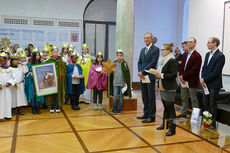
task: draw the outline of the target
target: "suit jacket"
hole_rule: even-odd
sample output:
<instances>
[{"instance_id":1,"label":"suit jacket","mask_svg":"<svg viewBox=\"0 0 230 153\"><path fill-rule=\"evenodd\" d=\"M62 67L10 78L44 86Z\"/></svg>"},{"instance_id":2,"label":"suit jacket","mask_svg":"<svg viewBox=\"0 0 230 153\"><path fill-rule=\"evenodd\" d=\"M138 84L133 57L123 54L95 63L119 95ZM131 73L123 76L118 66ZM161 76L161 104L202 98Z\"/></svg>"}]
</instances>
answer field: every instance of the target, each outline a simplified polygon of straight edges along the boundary
<instances>
[{"instance_id":1,"label":"suit jacket","mask_svg":"<svg viewBox=\"0 0 230 153\"><path fill-rule=\"evenodd\" d=\"M159 48L153 45L149 48L147 55L145 57L144 53L145 55L145 48L144 48L141 50L138 62L138 72L142 72L144 76L145 75L148 75L150 79L150 81L154 81L155 77L153 74L148 74L150 73L145 72L145 70L149 70L151 68L156 69L157 61L158 63L159 53Z\"/></svg>"},{"instance_id":2,"label":"suit jacket","mask_svg":"<svg viewBox=\"0 0 230 153\"><path fill-rule=\"evenodd\" d=\"M224 66L225 62L225 57L222 52L218 49L211 58L208 64L209 55L210 57L210 52L206 53L205 60L202 69L202 76L201 76L204 80L204 81L209 89L219 89L223 87L222 82L222 70Z\"/></svg>"},{"instance_id":3,"label":"suit jacket","mask_svg":"<svg viewBox=\"0 0 230 153\"><path fill-rule=\"evenodd\" d=\"M180 69L179 73L180 77L182 75L184 80L189 82L189 88L197 88L199 84L199 76L202 60L201 55L195 50L190 57L187 63L186 69L184 71L186 60L187 60L188 52L183 56L181 66L180 64Z\"/></svg>"},{"instance_id":4,"label":"suit jacket","mask_svg":"<svg viewBox=\"0 0 230 153\"><path fill-rule=\"evenodd\" d=\"M177 74L178 64L176 60L174 59L170 59L164 66L161 73L163 73L162 85L165 90L176 90L177 88L177 81L176 83Z\"/></svg>"}]
</instances>

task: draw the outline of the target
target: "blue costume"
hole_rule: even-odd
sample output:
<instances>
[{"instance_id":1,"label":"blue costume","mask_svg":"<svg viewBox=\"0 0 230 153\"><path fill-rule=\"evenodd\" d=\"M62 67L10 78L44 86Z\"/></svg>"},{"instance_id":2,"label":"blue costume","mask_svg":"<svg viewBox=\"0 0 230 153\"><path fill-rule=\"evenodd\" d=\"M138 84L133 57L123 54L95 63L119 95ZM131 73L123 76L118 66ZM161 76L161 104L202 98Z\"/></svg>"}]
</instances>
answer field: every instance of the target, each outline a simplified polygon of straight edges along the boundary
<instances>
[{"instance_id":1,"label":"blue costume","mask_svg":"<svg viewBox=\"0 0 230 153\"><path fill-rule=\"evenodd\" d=\"M28 69L30 71L26 74L25 81L25 92L27 97L27 101L31 101L32 107L36 107L40 106L39 102L45 103L43 102L45 102L44 97L38 97L36 96L35 87L33 79L33 77L31 77L31 71L32 69L31 64L32 66L31 62L29 63L28 64Z\"/></svg>"},{"instance_id":2,"label":"blue costume","mask_svg":"<svg viewBox=\"0 0 230 153\"><path fill-rule=\"evenodd\" d=\"M70 95L70 100L72 107L72 109L77 110L81 109L80 108L79 106L78 108L80 94L83 94L85 90L84 78L80 78L80 83L78 84L73 84L72 79L73 79L72 76L74 71L74 67L76 66L78 70L80 77L82 74L82 69L80 65L79 64L73 65L75 64L68 64L67 69L66 86L66 94L69 95Z\"/></svg>"}]
</instances>

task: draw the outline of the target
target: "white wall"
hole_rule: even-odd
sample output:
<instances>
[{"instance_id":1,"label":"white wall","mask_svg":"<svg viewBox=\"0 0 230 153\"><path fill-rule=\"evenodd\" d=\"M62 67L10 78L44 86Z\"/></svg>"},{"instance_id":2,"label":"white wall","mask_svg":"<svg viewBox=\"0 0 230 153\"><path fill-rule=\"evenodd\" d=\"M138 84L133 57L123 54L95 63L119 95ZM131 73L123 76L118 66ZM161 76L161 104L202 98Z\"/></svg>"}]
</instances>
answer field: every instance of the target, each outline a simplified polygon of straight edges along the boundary
<instances>
[{"instance_id":1,"label":"white wall","mask_svg":"<svg viewBox=\"0 0 230 153\"><path fill-rule=\"evenodd\" d=\"M33 17L46 18L70 19L75 20L80 20L80 23L81 31L83 31L83 16L84 10L86 6L90 0L67 0L69 1L61 0L6 0L0 0L1 7L0 8L0 15L13 16ZM1 19L0 22L1 24Z\"/></svg>"},{"instance_id":2,"label":"white wall","mask_svg":"<svg viewBox=\"0 0 230 153\"><path fill-rule=\"evenodd\" d=\"M38 0L0 0L1 7L0 8L0 14L3 15L18 16L39 17L50 18L71 19L82 20L83 18L83 14L85 7L89 1L89 0Z\"/></svg>"},{"instance_id":3,"label":"white wall","mask_svg":"<svg viewBox=\"0 0 230 153\"><path fill-rule=\"evenodd\" d=\"M222 51L222 46L223 26L224 4L225 0L190 0L189 5L189 17L188 36L191 37L195 37L197 40L197 49L200 53L202 55L202 59L204 60L205 54L207 51L207 47L206 45L209 37L214 36L218 37L221 41L220 47L219 47Z\"/></svg>"},{"instance_id":4,"label":"white wall","mask_svg":"<svg viewBox=\"0 0 230 153\"><path fill-rule=\"evenodd\" d=\"M139 82L139 79L137 75L138 71L137 68L137 64L140 52L140 51L144 46L145 48L144 39L144 33L148 32L152 32L158 39L158 41L155 45L161 48L162 44L167 43L173 42L175 43L175 47L180 46L180 45L182 41L183 22L184 0L163 0L159 1L153 0L144 0L146 1L138 0L134 0L134 11L135 15L134 22L135 22L134 29L134 55L133 60L134 58L133 65L133 82Z\"/></svg>"}]
</instances>

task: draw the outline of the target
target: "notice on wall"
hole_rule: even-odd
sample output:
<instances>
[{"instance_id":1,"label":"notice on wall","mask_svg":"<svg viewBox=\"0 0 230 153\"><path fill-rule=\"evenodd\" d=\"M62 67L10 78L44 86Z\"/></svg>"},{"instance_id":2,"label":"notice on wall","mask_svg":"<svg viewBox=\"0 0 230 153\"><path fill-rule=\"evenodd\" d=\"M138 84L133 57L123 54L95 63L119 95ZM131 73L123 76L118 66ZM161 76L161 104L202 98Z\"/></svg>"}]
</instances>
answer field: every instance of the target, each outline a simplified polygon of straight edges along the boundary
<instances>
[{"instance_id":1,"label":"notice on wall","mask_svg":"<svg viewBox=\"0 0 230 153\"><path fill-rule=\"evenodd\" d=\"M230 2L226 2L225 5L224 21L224 25L223 42L223 52L225 56L225 65L223 70L223 74L230 75L230 67L227 65L230 65L230 25L229 27L230 23Z\"/></svg>"},{"instance_id":2,"label":"notice on wall","mask_svg":"<svg viewBox=\"0 0 230 153\"><path fill-rule=\"evenodd\" d=\"M47 42L52 45L55 45L59 47L59 51L61 51L63 41L69 42L71 44L75 46L75 50L80 53L81 51L81 29L78 27L60 27L40 26L19 25L4 24L0 24L0 41L4 38L6 38L10 39L11 45L18 44L21 48L25 49L30 43L34 45L34 47L38 47L41 51Z\"/></svg>"}]
</instances>

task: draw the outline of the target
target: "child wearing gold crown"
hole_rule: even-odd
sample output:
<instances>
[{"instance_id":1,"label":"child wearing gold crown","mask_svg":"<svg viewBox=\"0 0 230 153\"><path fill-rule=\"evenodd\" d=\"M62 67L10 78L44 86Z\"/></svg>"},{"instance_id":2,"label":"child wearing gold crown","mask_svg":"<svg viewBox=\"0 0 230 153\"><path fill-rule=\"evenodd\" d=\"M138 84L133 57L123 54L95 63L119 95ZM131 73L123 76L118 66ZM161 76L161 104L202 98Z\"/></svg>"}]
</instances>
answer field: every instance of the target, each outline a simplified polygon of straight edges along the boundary
<instances>
[{"instance_id":1,"label":"child wearing gold crown","mask_svg":"<svg viewBox=\"0 0 230 153\"><path fill-rule=\"evenodd\" d=\"M67 42L63 42L62 50L60 55L62 58L62 59L66 64L67 66L69 64L68 60L69 60L70 53L69 52L69 43Z\"/></svg>"},{"instance_id":2,"label":"child wearing gold crown","mask_svg":"<svg viewBox=\"0 0 230 153\"><path fill-rule=\"evenodd\" d=\"M66 80L66 64L59 55L59 51L57 46L53 46L51 55L52 54L51 58L46 61L49 62L55 62L56 64L57 75L58 83L58 93L47 97L48 100L50 96L51 98L51 106L50 113L54 113L56 110L56 113L58 113L60 112L60 108L64 103L65 98Z\"/></svg>"},{"instance_id":3,"label":"child wearing gold crown","mask_svg":"<svg viewBox=\"0 0 230 153\"><path fill-rule=\"evenodd\" d=\"M25 90L27 97L27 101L30 102L31 102L32 108L32 114L41 114L40 109L40 102L44 103L44 97L38 97L36 96L35 87L33 79L34 75L32 72L32 65L41 64L41 58L40 53L38 48L34 48L32 51L31 61L32 62L28 63L28 69L30 71L26 74L25 83Z\"/></svg>"},{"instance_id":4,"label":"child wearing gold crown","mask_svg":"<svg viewBox=\"0 0 230 153\"><path fill-rule=\"evenodd\" d=\"M81 55L78 59L78 62L81 66L82 68L85 81L85 86L87 86L88 80L89 71L91 66L91 56L89 54L89 46L88 48L87 44L83 44L82 49L82 57ZM86 90L80 97L80 99L87 103L90 103L91 101L91 91L90 89L86 89Z\"/></svg>"},{"instance_id":5,"label":"child wearing gold crown","mask_svg":"<svg viewBox=\"0 0 230 153\"><path fill-rule=\"evenodd\" d=\"M89 76L88 80L87 89L93 89L93 93L94 109L97 110L97 109L101 110L103 109L102 105L103 97L103 91L107 90L107 73L101 69L103 69L102 63L103 61L103 54L102 52L98 52L96 58L96 62L93 64L92 65L89 72ZM97 96L99 96L99 102L97 105Z\"/></svg>"},{"instance_id":6,"label":"child wearing gold crown","mask_svg":"<svg viewBox=\"0 0 230 153\"><path fill-rule=\"evenodd\" d=\"M41 54L42 54L42 62L46 62L50 57L50 50L49 43L46 43L44 46L44 47Z\"/></svg>"},{"instance_id":7,"label":"child wearing gold crown","mask_svg":"<svg viewBox=\"0 0 230 153\"><path fill-rule=\"evenodd\" d=\"M120 116L122 113L123 95L127 96L130 98L132 97L131 93L130 78L130 73L129 69L128 64L124 59L124 54L123 50L119 49L116 51L116 55L117 59L115 62L116 63L115 67L115 71L112 75L111 77L111 81L113 86L113 88L110 88L114 91L110 93L113 93L113 109L111 113L113 114L117 112ZM118 100L118 105L117 103Z\"/></svg>"},{"instance_id":8,"label":"child wearing gold crown","mask_svg":"<svg viewBox=\"0 0 230 153\"><path fill-rule=\"evenodd\" d=\"M0 121L5 121L5 119L11 119L12 117L11 111L12 105L12 94L10 88L10 86L14 86L15 84L15 77L11 67L8 66L7 61L8 56L5 52L1 52L3 53L0 53L0 89Z\"/></svg>"},{"instance_id":9,"label":"child wearing gold crown","mask_svg":"<svg viewBox=\"0 0 230 153\"><path fill-rule=\"evenodd\" d=\"M24 81L25 75L28 71L28 69L27 65L24 65L20 60L20 55L15 55L17 56L11 56L10 64L15 77L15 86L11 88L12 94L12 115L13 117L16 113L16 107L20 115L24 115L23 106L26 106L27 104L26 97L24 89Z\"/></svg>"},{"instance_id":10,"label":"child wearing gold crown","mask_svg":"<svg viewBox=\"0 0 230 153\"><path fill-rule=\"evenodd\" d=\"M80 94L83 94L85 90L84 77L84 75L82 73L82 69L80 65L80 64L77 63L78 57L77 53L72 53L71 57L72 63L70 64L68 64L67 69L66 87L66 94L69 95L71 104L73 110L80 110L79 104L79 100Z\"/></svg>"}]
</instances>

